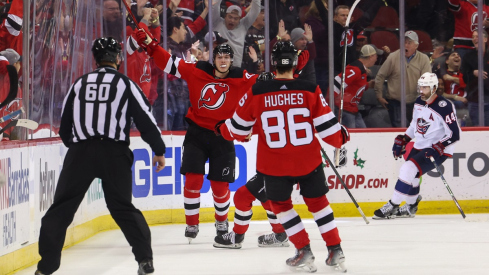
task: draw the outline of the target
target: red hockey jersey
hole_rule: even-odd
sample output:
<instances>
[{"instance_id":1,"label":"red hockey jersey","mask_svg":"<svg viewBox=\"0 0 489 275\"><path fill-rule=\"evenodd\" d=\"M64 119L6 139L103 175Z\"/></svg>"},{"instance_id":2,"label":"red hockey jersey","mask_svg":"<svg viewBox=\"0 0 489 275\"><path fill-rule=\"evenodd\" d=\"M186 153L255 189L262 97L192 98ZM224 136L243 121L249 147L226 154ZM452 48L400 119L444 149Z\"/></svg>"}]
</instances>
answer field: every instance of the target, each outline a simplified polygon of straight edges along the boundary
<instances>
[{"instance_id":1,"label":"red hockey jersey","mask_svg":"<svg viewBox=\"0 0 489 275\"><path fill-rule=\"evenodd\" d=\"M222 136L229 140L236 139L242 141L250 134L253 128L258 134L257 161L257 171L266 175L279 176L302 176L311 172L321 164L322 160L320 152L321 146L315 135L316 131L319 137L332 146L339 148L343 142L341 127L324 98L318 86L308 81L298 79L292 80L278 79L268 81L258 82L242 97L232 118L227 120L220 128Z\"/></svg>"},{"instance_id":2,"label":"red hockey jersey","mask_svg":"<svg viewBox=\"0 0 489 275\"><path fill-rule=\"evenodd\" d=\"M14 49L20 55L22 55L22 45L23 35L22 31L23 19L23 0L13 0L7 17L0 25L0 51L10 48Z\"/></svg>"},{"instance_id":3,"label":"red hockey jersey","mask_svg":"<svg viewBox=\"0 0 489 275\"><path fill-rule=\"evenodd\" d=\"M472 41L472 32L477 29L478 21L478 10L477 6L465 0L448 0L449 8L454 15L455 19L454 48L474 48ZM489 6L485 5L483 7L483 22L488 18L489 10Z\"/></svg>"},{"instance_id":4,"label":"red hockey jersey","mask_svg":"<svg viewBox=\"0 0 489 275\"><path fill-rule=\"evenodd\" d=\"M182 59L171 55L161 47L157 47L152 56L154 58L156 65L167 73L186 80L189 90L190 104L191 104L186 117L201 127L213 130L216 124L222 120L231 117L239 100L256 81L258 75L250 74L246 71L236 67L231 68L226 78L220 79L216 79L214 75L214 67L210 63L202 61L195 63L186 62Z\"/></svg>"},{"instance_id":5,"label":"red hockey jersey","mask_svg":"<svg viewBox=\"0 0 489 275\"><path fill-rule=\"evenodd\" d=\"M368 84L367 79L367 73L365 67L358 59L347 66L345 70L345 84L343 109L348 112L353 113L358 113L358 105ZM334 81L335 87L334 86L335 96L335 106L340 108L340 104L341 98L340 93L341 89L342 73L336 76Z\"/></svg>"},{"instance_id":6,"label":"red hockey jersey","mask_svg":"<svg viewBox=\"0 0 489 275\"><path fill-rule=\"evenodd\" d=\"M463 75L461 72L457 72L447 71L447 74L453 77L455 77L459 78L459 84L456 83L450 80L444 80L445 93L449 94L453 94L461 97L465 97L468 95L465 91L466 84L465 83L463 79Z\"/></svg>"}]
</instances>

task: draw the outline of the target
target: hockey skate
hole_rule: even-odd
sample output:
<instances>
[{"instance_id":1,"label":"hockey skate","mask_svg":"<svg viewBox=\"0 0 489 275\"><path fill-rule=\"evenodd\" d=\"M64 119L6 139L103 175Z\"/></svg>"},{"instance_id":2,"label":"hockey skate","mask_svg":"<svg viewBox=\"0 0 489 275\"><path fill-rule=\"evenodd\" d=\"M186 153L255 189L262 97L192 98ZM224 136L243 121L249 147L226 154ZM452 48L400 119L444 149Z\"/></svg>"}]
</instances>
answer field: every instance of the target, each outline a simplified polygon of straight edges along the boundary
<instances>
[{"instance_id":1,"label":"hockey skate","mask_svg":"<svg viewBox=\"0 0 489 275\"><path fill-rule=\"evenodd\" d=\"M217 236L220 236L225 234L228 233L228 220L226 219L227 220L220 222L222 221L215 221L216 233Z\"/></svg>"},{"instance_id":2,"label":"hockey skate","mask_svg":"<svg viewBox=\"0 0 489 275\"><path fill-rule=\"evenodd\" d=\"M229 232L222 235L217 235L215 238L215 243L212 245L217 248L222 248L239 249L242 247L242 243L244 240L244 234L237 234L233 231Z\"/></svg>"},{"instance_id":3,"label":"hockey skate","mask_svg":"<svg viewBox=\"0 0 489 275\"><path fill-rule=\"evenodd\" d=\"M34 275L49 275L51 274L40 272L42 271L36 270Z\"/></svg>"},{"instance_id":4,"label":"hockey skate","mask_svg":"<svg viewBox=\"0 0 489 275\"><path fill-rule=\"evenodd\" d=\"M382 208L379 209L374 211L374 214L373 219L391 219L396 217L396 214L399 208L399 205L394 205L389 199L389 202L385 204Z\"/></svg>"},{"instance_id":5,"label":"hockey skate","mask_svg":"<svg viewBox=\"0 0 489 275\"><path fill-rule=\"evenodd\" d=\"M315 258L310 248L310 245L306 245L306 246L300 249L296 250L296 255L286 260L286 264L291 267L295 270L298 269L302 269L308 272L312 273L317 271L317 268L314 263Z\"/></svg>"},{"instance_id":6,"label":"hockey skate","mask_svg":"<svg viewBox=\"0 0 489 275\"><path fill-rule=\"evenodd\" d=\"M195 239L198 234L199 230L199 225L187 225L186 229L185 230L185 237L187 237L190 244L193 239Z\"/></svg>"},{"instance_id":7,"label":"hockey skate","mask_svg":"<svg viewBox=\"0 0 489 275\"><path fill-rule=\"evenodd\" d=\"M144 260L139 263L138 275L143 275L150 274L154 273L154 269L153 262L152 260Z\"/></svg>"},{"instance_id":8,"label":"hockey skate","mask_svg":"<svg viewBox=\"0 0 489 275\"><path fill-rule=\"evenodd\" d=\"M334 270L342 272L347 272L347 269L345 265L345 257L342 250L340 245L339 244L337 245L328 247L328 257L325 262L326 262L326 265L331 266Z\"/></svg>"},{"instance_id":9,"label":"hockey skate","mask_svg":"<svg viewBox=\"0 0 489 275\"><path fill-rule=\"evenodd\" d=\"M275 233L271 232L273 233L263 235L258 237L258 246L261 247L289 247L288 237L287 236L285 232L279 233Z\"/></svg>"},{"instance_id":10,"label":"hockey skate","mask_svg":"<svg viewBox=\"0 0 489 275\"><path fill-rule=\"evenodd\" d=\"M418 196L415 203L413 204L406 204L400 207L399 208L396 215L399 218L414 218L416 213L418 209L418 203L421 201L422 197L423 196L419 195Z\"/></svg>"}]
</instances>

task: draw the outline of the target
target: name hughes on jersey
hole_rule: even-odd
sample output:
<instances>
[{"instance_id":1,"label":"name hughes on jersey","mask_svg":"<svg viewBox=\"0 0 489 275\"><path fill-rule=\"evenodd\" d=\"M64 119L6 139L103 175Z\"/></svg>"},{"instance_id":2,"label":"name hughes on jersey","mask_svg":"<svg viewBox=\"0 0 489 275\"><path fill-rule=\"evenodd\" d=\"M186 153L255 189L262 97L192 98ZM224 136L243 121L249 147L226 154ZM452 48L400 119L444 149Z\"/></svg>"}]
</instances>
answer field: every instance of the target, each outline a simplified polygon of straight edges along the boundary
<instances>
[{"instance_id":1,"label":"name hughes on jersey","mask_svg":"<svg viewBox=\"0 0 489 275\"><path fill-rule=\"evenodd\" d=\"M265 107L272 107L286 105L298 105L303 104L303 94L301 93L288 93L284 94L267 95L264 99Z\"/></svg>"}]
</instances>

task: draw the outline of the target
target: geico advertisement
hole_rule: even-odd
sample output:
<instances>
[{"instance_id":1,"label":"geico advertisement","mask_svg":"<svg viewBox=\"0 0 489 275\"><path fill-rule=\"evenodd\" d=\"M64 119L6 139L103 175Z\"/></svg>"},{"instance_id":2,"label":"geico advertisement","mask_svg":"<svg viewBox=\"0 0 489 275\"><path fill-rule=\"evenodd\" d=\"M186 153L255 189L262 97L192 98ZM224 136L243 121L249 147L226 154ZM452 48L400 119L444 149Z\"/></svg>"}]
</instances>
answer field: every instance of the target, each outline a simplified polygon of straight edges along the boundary
<instances>
[{"instance_id":1,"label":"geico advertisement","mask_svg":"<svg viewBox=\"0 0 489 275\"><path fill-rule=\"evenodd\" d=\"M406 159L394 159L392 153L394 139L399 133L354 133L345 147L347 151L346 156L346 166L337 169L341 177L356 199L363 202L378 201L387 201L391 196L398 178L399 169ZM487 174L489 170L489 149L484 146L477 146L487 140L487 132L462 132L460 141L455 144L455 152L452 158L447 159L440 167L448 184L458 200L489 199L489 194ZM450 196L438 173L434 169L421 177L421 192L424 200L451 200ZM330 167L325 167L327 183L331 191L328 198L333 202L349 202L350 199L338 178ZM334 147L322 143L329 158L334 162ZM412 147L414 142L410 142L407 147Z\"/></svg>"}]
</instances>

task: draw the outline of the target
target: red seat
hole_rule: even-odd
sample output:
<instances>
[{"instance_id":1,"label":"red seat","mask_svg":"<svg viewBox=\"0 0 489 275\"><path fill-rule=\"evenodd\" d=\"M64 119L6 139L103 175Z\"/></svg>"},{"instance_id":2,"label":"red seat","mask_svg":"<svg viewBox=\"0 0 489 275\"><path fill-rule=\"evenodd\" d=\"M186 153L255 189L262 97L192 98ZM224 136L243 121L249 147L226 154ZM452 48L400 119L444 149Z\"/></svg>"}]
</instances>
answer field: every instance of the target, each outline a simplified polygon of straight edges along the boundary
<instances>
[{"instance_id":1,"label":"red seat","mask_svg":"<svg viewBox=\"0 0 489 275\"><path fill-rule=\"evenodd\" d=\"M350 21L354 22L358 20L362 17L364 13L361 9L357 8L355 8L355 10L353 12L352 17L354 19Z\"/></svg>"},{"instance_id":2,"label":"red seat","mask_svg":"<svg viewBox=\"0 0 489 275\"><path fill-rule=\"evenodd\" d=\"M433 47L431 38L429 34L424 31L420 30L412 30L418 34L419 43L418 50L419 51L425 53L429 53L433 51Z\"/></svg>"},{"instance_id":3,"label":"red seat","mask_svg":"<svg viewBox=\"0 0 489 275\"><path fill-rule=\"evenodd\" d=\"M380 7L375 17L374 18L370 27L368 27L369 29L373 28L374 29L398 29L399 27L399 17L397 12L394 8L387 6L383 6L381 7Z\"/></svg>"},{"instance_id":4,"label":"red seat","mask_svg":"<svg viewBox=\"0 0 489 275\"><path fill-rule=\"evenodd\" d=\"M387 46L390 48L391 52L398 50L400 47L400 43L398 38L397 35L392 32L388 31L384 31L380 30L381 31L375 31L371 33L370 38L370 43L375 45L377 48L382 49L383 46Z\"/></svg>"}]
</instances>

